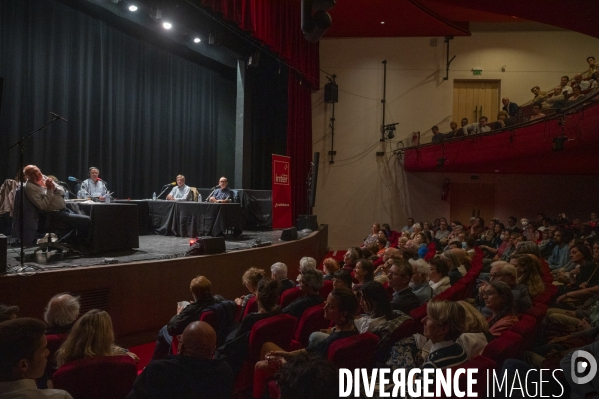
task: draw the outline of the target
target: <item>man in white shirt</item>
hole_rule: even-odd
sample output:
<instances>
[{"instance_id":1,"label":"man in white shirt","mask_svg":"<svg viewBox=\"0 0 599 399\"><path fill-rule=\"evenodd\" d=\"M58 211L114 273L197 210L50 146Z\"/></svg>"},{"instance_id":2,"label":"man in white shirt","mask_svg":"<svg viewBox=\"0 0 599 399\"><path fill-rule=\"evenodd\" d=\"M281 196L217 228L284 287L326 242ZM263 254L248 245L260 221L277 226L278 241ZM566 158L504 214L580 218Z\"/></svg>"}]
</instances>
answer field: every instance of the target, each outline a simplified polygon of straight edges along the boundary
<instances>
[{"instance_id":1,"label":"man in white shirt","mask_svg":"<svg viewBox=\"0 0 599 399\"><path fill-rule=\"evenodd\" d=\"M569 80L569 76L562 76L561 79L560 83L562 95L565 90L569 96L570 95L574 92L573 91L572 87L568 84L570 79Z\"/></svg>"},{"instance_id":2,"label":"man in white shirt","mask_svg":"<svg viewBox=\"0 0 599 399\"><path fill-rule=\"evenodd\" d=\"M583 77L581 73L577 73L574 78L575 83L573 84L575 85L579 85L582 91L588 90L590 87L591 82L588 80L583 80Z\"/></svg>"},{"instance_id":3,"label":"man in white shirt","mask_svg":"<svg viewBox=\"0 0 599 399\"><path fill-rule=\"evenodd\" d=\"M488 132L492 129L486 124L488 120L486 116L482 116L479 120L479 122L470 124L463 127L464 134L467 135L481 133Z\"/></svg>"},{"instance_id":4,"label":"man in white shirt","mask_svg":"<svg viewBox=\"0 0 599 399\"><path fill-rule=\"evenodd\" d=\"M0 323L0 399L34 399L39 398L72 399L71 395L64 390L50 389L41 390L37 388L35 380L43 375L45 370L49 353L47 346L47 340L44 334L46 326L42 321L30 318L19 318Z\"/></svg>"},{"instance_id":5,"label":"man in white shirt","mask_svg":"<svg viewBox=\"0 0 599 399\"><path fill-rule=\"evenodd\" d=\"M168 200L178 200L187 201L191 200L193 195L191 191L190 187L185 184L185 177L182 175L178 175L176 178L176 184L177 184L166 198Z\"/></svg>"}]
</instances>

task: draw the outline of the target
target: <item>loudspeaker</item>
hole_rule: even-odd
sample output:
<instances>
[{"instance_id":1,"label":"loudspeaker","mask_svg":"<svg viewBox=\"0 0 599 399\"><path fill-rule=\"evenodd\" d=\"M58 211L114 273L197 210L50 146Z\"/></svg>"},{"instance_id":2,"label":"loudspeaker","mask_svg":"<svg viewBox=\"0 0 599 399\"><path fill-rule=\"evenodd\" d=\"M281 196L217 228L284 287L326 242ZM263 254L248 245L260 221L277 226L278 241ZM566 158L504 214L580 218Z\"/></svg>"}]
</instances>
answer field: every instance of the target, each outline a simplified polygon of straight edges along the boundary
<instances>
[{"instance_id":1,"label":"loudspeaker","mask_svg":"<svg viewBox=\"0 0 599 399\"><path fill-rule=\"evenodd\" d=\"M330 82L325 85L325 103L337 103L338 101L338 86L335 82Z\"/></svg>"},{"instance_id":2,"label":"loudspeaker","mask_svg":"<svg viewBox=\"0 0 599 399\"><path fill-rule=\"evenodd\" d=\"M292 228L284 229L282 232L280 239L282 241L287 241L296 240L298 239L297 228L295 227L290 227Z\"/></svg>"},{"instance_id":3,"label":"loudspeaker","mask_svg":"<svg viewBox=\"0 0 599 399\"><path fill-rule=\"evenodd\" d=\"M215 254L222 253L226 252L226 248L225 241L224 237L202 237L201 240L203 241L205 252L205 254Z\"/></svg>"},{"instance_id":4,"label":"loudspeaker","mask_svg":"<svg viewBox=\"0 0 599 399\"><path fill-rule=\"evenodd\" d=\"M7 271L7 237L1 234L0 235L0 274L5 274Z\"/></svg>"},{"instance_id":5,"label":"loudspeaker","mask_svg":"<svg viewBox=\"0 0 599 399\"><path fill-rule=\"evenodd\" d=\"M317 231L318 229L317 215L299 215L297 223L297 229L301 230L308 229L313 231Z\"/></svg>"}]
</instances>

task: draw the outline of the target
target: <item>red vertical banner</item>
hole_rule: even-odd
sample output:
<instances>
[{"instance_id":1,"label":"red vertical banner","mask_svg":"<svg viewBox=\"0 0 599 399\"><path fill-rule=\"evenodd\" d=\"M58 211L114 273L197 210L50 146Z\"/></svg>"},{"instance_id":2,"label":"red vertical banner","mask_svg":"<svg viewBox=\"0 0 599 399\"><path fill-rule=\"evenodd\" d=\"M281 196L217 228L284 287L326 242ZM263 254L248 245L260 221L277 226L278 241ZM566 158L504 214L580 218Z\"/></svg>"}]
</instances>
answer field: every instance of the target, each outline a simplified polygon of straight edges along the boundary
<instances>
[{"instance_id":1,"label":"red vertical banner","mask_svg":"<svg viewBox=\"0 0 599 399\"><path fill-rule=\"evenodd\" d=\"M272 154L272 225L273 229L288 228L292 226L292 214L290 170L291 157Z\"/></svg>"}]
</instances>

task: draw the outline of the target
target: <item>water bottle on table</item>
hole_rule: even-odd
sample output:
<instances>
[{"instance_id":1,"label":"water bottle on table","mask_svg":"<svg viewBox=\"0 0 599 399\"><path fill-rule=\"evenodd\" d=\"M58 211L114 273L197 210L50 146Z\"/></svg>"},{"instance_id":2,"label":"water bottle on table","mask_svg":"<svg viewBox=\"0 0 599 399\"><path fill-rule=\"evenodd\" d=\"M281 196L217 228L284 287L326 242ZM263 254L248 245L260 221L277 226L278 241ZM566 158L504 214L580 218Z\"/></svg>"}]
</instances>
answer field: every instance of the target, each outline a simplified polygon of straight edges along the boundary
<instances>
[{"instance_id":1,"label":"water bottle on table","mask_svg":"<svg viewBox=\"0 0 599 399\"><path fill-rule=\"evenodd\" d=\"M200 193L198 197L198 202L201 203L202 201L202 196Z\"/></svg>"},{"instance_id":2,"label":"water bottle on table","mask_svg":"<svg viewBox=\"0 0 599 399\"><path fill-rule=\"evenodd\" d=\"M157 199L156 193L154 191L152 198L154 201Z\"/></svg>"}]
</instances>

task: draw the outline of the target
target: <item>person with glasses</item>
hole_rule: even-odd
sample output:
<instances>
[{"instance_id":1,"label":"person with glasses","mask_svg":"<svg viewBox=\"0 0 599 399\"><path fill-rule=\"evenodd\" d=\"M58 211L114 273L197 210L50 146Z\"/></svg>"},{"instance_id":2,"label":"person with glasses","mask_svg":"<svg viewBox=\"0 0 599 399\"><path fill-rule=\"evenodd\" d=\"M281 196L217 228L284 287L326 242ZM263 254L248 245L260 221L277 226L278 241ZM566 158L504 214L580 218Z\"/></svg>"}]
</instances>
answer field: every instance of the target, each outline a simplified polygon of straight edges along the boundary
<instances>
[{"instance_id":1,"label":"person with glasses","mask_svg":"<svg viewBox=\"0 0 599 399\"><path fill-rule=\"evenodd\" d=\"M513 308L513 294L510 286L504 282L492 280L482 291L481 295L487 308L492 312L491 316L487 319L489 326L489 333L498 338L502 333L510 328L519 321L514 313Z\"/></svg>"},{"instance_id":2,"label":"person with glasses","mask_svg":"<svg viewBox=\"0 0 599 399\"><path fill-rule=\"evenodd\" d=\"M395 258L392 258L393 262L390 267L387 274L389 281L389 285L394 291L391 302L391 307L395 310L399 310L407 314L412 310L420 306L420 301L416 295L412 291L409 285L413 274L413 269L411 264L404 260L400 260L396 261Z\"/></svg>"},{"instance_id":3,"label":"person with glasses","mask_svg":"<svg viewBox=\"0 0 599 399\"><path fill-rule=\"evenodd\" d=\"M430 266L429 283L433 291L433 297L443 292L451 287L450 279L448 275L449 270L449 266L446 260L439 257L435 257L429 261Z\"/></svg>"},{"instance_id":4,"label":"person with glasses","mask_svg":"<svg viewBox=\"0 0 599 399\"><path fill-rule=\"evenodd\" d=\"M496 281L500 281L505 283L510 286L513 296L514 309L517 314L523 313L532 307L532 300L527 287L525 284L518 283L516 267L511 264L504 261L496 261L491 264L491 270L489 274L489 279L491 282ZM479 288L479 295L476 302L478 308L485 317L490 317L493 312L484 305L484 299L482 295L483 292L488 289L489 283L482 283ZM529 255L521 255L527 257Z\"/></svg>"},{"instance_id":5,"label":"person with glasses","mask_svg":"<svg viewBox=\"0 0 599 399\"><path fill-rule=\"evenodd\" d=\"M209 202L218 203L227 203L232 202L234 195L232 190L228 186L228 181L226 177L221 177L219 180L218 187L219 188L215 189L208 199Z\"/></svg>"}]
</instances>

